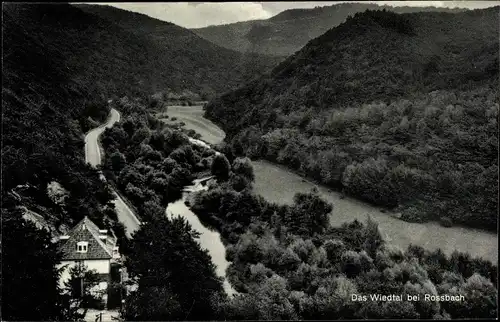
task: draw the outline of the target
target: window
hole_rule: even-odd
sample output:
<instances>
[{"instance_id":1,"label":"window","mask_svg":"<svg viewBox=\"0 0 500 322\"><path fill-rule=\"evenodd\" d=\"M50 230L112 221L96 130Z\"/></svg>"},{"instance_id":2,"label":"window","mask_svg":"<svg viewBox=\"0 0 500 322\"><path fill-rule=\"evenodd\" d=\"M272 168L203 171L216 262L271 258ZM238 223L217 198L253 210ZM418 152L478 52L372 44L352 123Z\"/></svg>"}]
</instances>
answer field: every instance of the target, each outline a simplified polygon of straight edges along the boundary
<instances>
[{"instance_id":1,"label":"window","mask_svg":"<svg viewBox=\"0 0 500 322\"><path fill-rule=\"evenodd\" d=\"M80 253L86 253L88 250L88 242L80 241L82 242L78 242L77 245L76 251Z\"/></svg>"}]
</instances>

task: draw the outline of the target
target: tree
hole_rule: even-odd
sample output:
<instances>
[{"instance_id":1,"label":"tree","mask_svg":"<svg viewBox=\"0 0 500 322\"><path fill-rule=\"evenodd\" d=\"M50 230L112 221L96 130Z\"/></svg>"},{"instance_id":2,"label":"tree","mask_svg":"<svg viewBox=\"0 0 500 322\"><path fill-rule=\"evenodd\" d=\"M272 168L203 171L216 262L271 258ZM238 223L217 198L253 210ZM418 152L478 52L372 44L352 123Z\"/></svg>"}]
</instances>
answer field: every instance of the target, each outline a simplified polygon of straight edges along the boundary
<instances>
[{"instance_id":1,"label":"tree","mask_svg":"<svg viewBox=\"0 0 500 322\"><path fill-rule=\"evenodd\" d=\"M250 181L245 177L233 174L230 177L229 181L230 185L235 191L240 192L247 188L250 188L252 185L251 181Z\"/></svg>"},{"instance_id":2,"label":"tree","mask_svg":"<svg viewBox=\"0 0 500 322\"><path fill-rule=\"evenodd\" d=\"M384 241L381 235L378 227L378 223L377 223L370 218L372 217L368 217L366 225L364 229L365 237L364 249L365 249L370 257L375 258L377 250L383 245Z\"/></svg>"},{"instance_id":3,"label":"tree","mask_svg":"<svg viewBox=\"0 0 500 322\"><path fill-rule=\"evenodd\" d=\"M329 261L334 265L340 262L340 260L345 250L345 246L343 242L342 241L337 239L332 239L334 240L327 240L324 245L327 255Z\"/></svg>"},{"instance_id":4,"label":"tree","mask_svg":"<svg viewBox=\"0 0 500 322\"><path fill-rule=\"evenodd\" d=\"M274 275L264 280L255 291L250 294L239 295L234 300L230 302L228 310L228 319L235 319L276 320L294 320L299 317L289 299L290 293L287 280L278 275Z\"/></svg>"},{"instance_id":5,"label":"tree","mask_svg":"<svg viewBox=\"0 0 500 322\"><path fill-rule=\"evenodd\" d=\"M165 286L151 286L141 285L138 290L131 293L127 298L125 304L125 316L126 320L137 321L163 321L167 320L171 321L183 319L185 315L175 295Z\"/></svg>"},{"instance_id":6,"label":"tree","mask_svg":"<svg viewBox=\"0 0 500 322\"><path fill-rule=\"evenodd\" d=\"M110 155L112 156L110 156L112 168L115 173L119 173L126 165L126 159L124 155L121 152L117 151L114 153Z\"/></svg>"},{"instance_id":7,"label":"tree","mask_svg":"<svg viewBox=\"0 0 500 322\"><path fill-rule=\"evenodd\" d=\"M475 273L459 286L449 289L449 295L460 296L464 296L464 301L446 302L442 304L446 311L450 313L453 318L460 318L464 319L471 318L493 318L497 316L497 296L498 292L491 282L479 274Z\"/></svg>"},{"instance_id":8,"label":"tree","mask_svg":"<svg viewBox=\"0 0 500 322\"><path fill-rule=\"evenodd\" d=\"M90 308L99 308L103 305L102 299L105 291L99 290L99 274L94 270L88 270L86 266L77 265L72 267L69 269L70 279L65 282L65 290L76 307L87 309Z\"/></svg>"},{"instance_id":9,"label":"tree","mask_svg":"<svg viewBox=\"0 0 500 322\"><path fill-rule=\"evenodd\" d=\"M344 276L335 277L333 276L326 276L318 282L318 287L311 301L303 309L302 313L305 319L325 319L329 320L334 319L343 319L353 317L356 303L351 300L352 294L358 294L356 284Z\"/></svg>"},{"instance_id":10,"label":"tree","mask_svg":"<svg viewBox=\"0 0 500 322\"><path fill-rule=\"evenodd\" d=\"M151 136L151 131L149 128L145 127L141 127L141 128L135 130L134 134L132 136L131 140L134 145L138 145L141 143L147 143Z\"/></svg>"},{"instance_id":11,"label":"tree","mask_svg":"<svg viewBox=\"0 0 500 322\"><path fill-rule=\"evenodd\" d=\"M164 216L150 220L142 226L135 234L131 244L126 265L130 276L138 278L139 287L136 294L127 300L127 307L142 307L139 318L134 316L132 311L129 317L144 320L168 320L172 318L162 305L175 308L179 305L182 318L188 320L215 319L217 314L215 306L209 299L218 296L225 297L221 279L215 274L215 267L207 251L201 249L200 245L195 239L198 235L181 216L170 220ZM147 294L156 289L170 299L157 299L150 302L151 296Z\"/></svg>"},{"instance_id":12,"label":"tree","mask_svg":"<svg viewBox=\"0 0 500 322\"><path fill-rule=\"evenodd\" d=\"M142 190L131 183L128 183L126 188L125 191L127 195L130 199L135 205L141 205L144 200L144 194Z\"/></svg>"},{"instance_id":13,"label":"tree","mask_svg":"<svg viewBox=\"0 0 500 322\"><path fill-rule=\"evenodd\" d=\"M160 216L165 216L165 207L161 206L157 197L154 199L145 201L143 205L143 209L142 213L146 219L146 220L150 220L150 218L156 218Z\"/></svg>"},{"instance_id":14,"label":"tree","mask_svg":"<svg viewBox=\"0 0 500 322\"><path fill-rule=\"evenodd\" d=\"M60 256L56 244L52 243L50 234L43 230L38 230L35 225L22 219L21 210L12 210L2 209L2 227L3 231L2 242L2 316L4 320L20 321L61 320L74 319L70 316L64 316L63 308L63 301L58 284L59 280L59 274L55 266L60 262Z\"/></svg>"},{"instance_id":15,"label":"tree","mask_svg":"<svg viewBox=\"0 0 500 322\"><path fill-rule=\"evenodd\" d=\"M246 158L236 158L233 163L232 168L234 173L238 175L240 175L244 177L250 181L254 181L255 177L253 167L251 161L248 157L244 157Z\"/></svg>"},{"instance_id":16,"label":"tree","mask_svg":"<svg viewBox=\"0 0 500 322\"><path fill-rule=\"evenodd\" d=\"M318 193L315 192L311 193L297 193L294 197L294 205L289 209L286 220L287 220L287 225L296 232L300 234L310 235L323 232L328 225L328 214L332 211L333 206L321 199Z\"/></svg>"},{"instance_id":17,"label":"tree","mask_svg":"<svg viewBox=\"0 0 500 322\"><path fill-rule=\"evenodd\" d=\"M218 180L224 181L228 179L230 170L230 164L227 158L222 154L217 154L212 161L211 172Z\"/></svg>"}]
</instances>

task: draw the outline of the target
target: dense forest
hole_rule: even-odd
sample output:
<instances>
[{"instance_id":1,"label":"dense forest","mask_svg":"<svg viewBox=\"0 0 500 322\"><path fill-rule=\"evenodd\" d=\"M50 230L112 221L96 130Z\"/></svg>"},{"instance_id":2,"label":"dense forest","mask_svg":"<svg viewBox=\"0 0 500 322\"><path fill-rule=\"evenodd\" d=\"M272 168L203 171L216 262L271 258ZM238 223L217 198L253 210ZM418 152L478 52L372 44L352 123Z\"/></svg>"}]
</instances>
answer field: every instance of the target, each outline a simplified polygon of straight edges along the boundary
<instances>
[{"instance_id":1,"label":"dense forest","mask_svg":"<svg viewBox=\"0 0 500 322\"><path fill-rule=\"evenodd\" d=\"M78 77L74 65L68 61L75 57L64 52L57 43L67 41L58 34L46 33L51 27L41 24L44 9L34 6L3 4L2 134L1 195L2 221L2 318L6 320L72 320L77 318L70 306L70 297L63 295L58 285L59 273L54 266L59 263L60 255L51 239L87 215L102 227L111 225L107 219L113 217L114 211L108 204L112 197L111 192L99 179L97 171L85 164L83 133L105 120L108 114L106 100L101 96L93 80ZM23 219L27 213L36 213L51 231L46 231Z\"/></svg>"},{"instance_id":2,"label":"dense forest","mask_svg":"<svg viewBox=\"0 0 500 322\"><path fill-rule=\"evenodd\" d=\"M143 221L148 221L155 217L164 217L165 208L168 203L179 198L183 187L191 182L195 177L196 172L209 171L207 159L216 152L209 154L201 152L201 148L191 144L185 134L168 126L148 113L143 102L129 99L125 97L116 102L116 108L126 115L122 121L104 132L101 140L107 155L102 168L110 183L117 187L134 206Z\"/></svg>"},{"instance_id":3,"label":"dense forest","mask_svg":"<svg viewBox=\"0 0 500 322\"><path fill-rule=\"evenodd\" d=\"M447 257L441 250L429 251L417 246L411 246L404 251L383 241L375 222L369 219L365 224L355 221L335 228L329 225L328 215L336 207L325 202L316 193L296 194L293 205L276 205L252 193L253 169L248 158L229 156L188 144L184 135L150 116L141 102L121 99L116 107L128 115L122 124L106 130L102 141L109 153L104 168L106 174L139 211L146 221L124 249L127 259L127 268L139 286L126 300L126 318L130 320L152 320L203 319L231 320L387 318L484 318L496 316L497 267L489 262L458 251ZM179 186L208 170L214 175L218 182L209 184L209 189L191 195L187 202L204 223L220 232L226 246L228 260L232 262L227 272L229 280L239 293L231 298L222 291L220 279L216 278L211 260L194 240L196 233L180 218L169 220L165 214L166 203L179 198ZM378 294L465 296L464 302L419 301L415 302L360 302L352 300L352 295L366 296Z\"/></svg>"},{"instance_id":4,"label":"dense forest","mask_svg":"<svg viewBox=\"0 0 500 322\"><path fill-rule=\"evenodd\" d=\"M146 54L138 52L141 65L137 66L139 74L144 77L141 81L144 85L153 86L154 91L163 90L167 87L174 92L179 92L186 89L201 95L203 100L237 87L268 71L280 62L282 58L265 55L249 53L245 54L218 46L200 37L191 31L171 23L152 18L146 15L119 9L111 6L97 5L75 5L82 10L102 19L123 29L131 37L139 39L141 47L148 46ZM129 41L124 43L129 45Z\"/></svg>"},{"instance_id":5,"label":"dense forest","mask_svg":"<svg viewBox=\"0 0 500 322\"><path fill-rule=\"evenodd\" d=\"M321 35L330 29L341 24L350 16L366 10L387 10L398 13L423 12L460 12L466 10L457 8L417 7L377 5L373 3L341 3L330 6L325 6L308 9L292 9L286 10L266 20L253 20L221 25L210 26L202 28L191 29L198 35L222 47L244 52L251 52L284 57L292 54L300 49L309 41Z\"/></svg>"},{"instance_id":6,"label":"dense forest","mask_svg":"<svg viewBox=\"0 0 500 322\"><path fill-rule=\"evenodd\" d=\"M306 194L296 194L293 205L278 205L267 202L263 197L254 195L249 186L237 192L231 182L223 182L219 178L219 185L197 193L192 199L192 210L207 224L217 229L222 235L226 243L228 260L232 262L228 269L229 279L240 294L228 301L220 304L224 319L267 320L282 319L286 320L307 319L377 319L406 318L435 319L495 317L497 313L497 267L490 262L457 251L448 257L440 250L428 251L418 246L411 246L404 251L385 242L380 235L377 224L370 219L364 224L357 221L346 223L339 227L330 227L327 216L336 206L325 202L314 192ZM423 300L425 294L438 295L463 295L465 300L461 302L417 301L370 301L370 294L384 294L419 295ZM352 297L354 293L359 299L366 295L367 301L355 301ZM244 177L251 178L252 171L247 169Z\"/></svg>"},{"instance_id":7,"label":"dense forest","mask_svg":"<svg viewBox=\"0 0 500 322\"><path fill-rule=\"evenodd\" d=\"M67 321L79 319L72 293L57 285L60 272L54 268L62 258L53 237L65 232L86 215L101 228L112 229L119 238L120 252L125 256L128 275L138 287L124 302L124 319L133 320L329 319L344 318L491 318L497 315L497 268L492 263L457 252L448 258L440 251L430 252L415 246L402 251L386 245L373 221L330 227L326 215L336 208L313 194L297 194L294 205L278 206L250 193L254 177L250 157L263 157L289 166L323 182L381 205L401 208L408 221L441 218L481 226L497 222L491 211L497 203L490 196L497 192L496 137L498 108L494 78L498 76L498 39L491 40L495 19L491 9L455 15L437 14L396 16L385 11L359 14L311 43L268 75L207 105L207 115L224 126L232 140L226 155L191 144L185 132L162 123L148 113L159 104L153 93L194 93L208 98L236 87L262 73L280 59L256 55L244 55L216 47L179 26L109 7L60 4L3 4L2 163L1 167L2 249L2 318L6 320L42 320ZM241 294L233 298L227 297L208 253L196 239L198 235L185 220L165 217L166 204L181 197L182 188L197 176L212 174L216 180L209 190L191 197L192 208L206 224L220 231L227 248L230 281ZM111 106L120 110L123 119L100 138L106 152L103 166L96 170L84 162L84 134L106 120ZM361 303L351 301L351 293L448 294L465 296L465 302L418 302ZM143 222L131 241L126 239L113 207L111 188L122 194ZM373 50L371 40L390 46L409 45L398 56L384 57L384 49ZM46 222L49 232L22 218L28 213ZM441 28L447 37L432 35L433 28ZM107 176L106 184L99 179L100 170ZM398 67L408 78L399 80ZM366 59L362 69L355 63ZM411 55L419 47L419 57Z\"/></svg>"},{"instance_id":8,"label":"dense forest","mask_svg":"<svg viewBox=\"0 0 500 322\"><path fill-rule=\"evenodd\" d=\"M210 102L206 107L206 116L223 127L235 154L265 159L285 165L316 180L352 195L401 212L403 219L414 221L441 220L445 226L456 223L494 230L497 224L498 164L498 7L457 13L429 13L397 14L386 11L369 11L357 14L338 27L311 41L301 50L276 67L269 75Z\"/></svg>"},{"instance_id":9,"label":"dense forest","mask_svg":"<svg viewBox=\"0 0 500 322\"><path fill-rule=\"evenodd\" d=\"M235 186L246 187L249 182L242 174L248 167L247 163L239 161L235 163L235 174L231 173L228 161L222 155L190 143L186 135L153 117L148 112L144 101L122 98L114 106L126 115L123 121L104 132L102 142L108 156L105 161L103 171L111 184L115 186L129 200L144 223L130 241L122 240L120 250L127 258L126 265L130 277L136 281L138 288L127 297L125 305L125 319L130 320L201 320L221 318L217 303L227 300L227 296L223 291L221 279L215 275L215 267L206 250L202 250L195 238L199 235L181 218L168 219L165 213L167 204L180 198L183 186L188 185L196 176L212 173L218 178L234 181ZM148 105L154 104L152 99Z\"/></svg>"},{"instance_id":10,"label":"dense forest","mask_svg":"<svg viewBox=\"0 0 500 322\"><path fill-rule=\"evenodd\" d=\"M56 227L62 224L72 225L87 215L98 223L102 221L104 207L111 200L111 193L101 182L96 171L85 164L83 133L104 121L109 113L105 96L99 94L99 85L92 80L81 77L75 70L76 66L70 62L76 56L66 53L57 43L65 40L57 34L50 35L46 29L50 27L39 23L45 11L58 15L44 6L15 5L4 5L4 18L2 23L4 38L2 100L2 207L10 207L20 204L40 213ZM55 204L47 193L47 186L53 181L59 183L69 196L64 204ZM40 27L39 33L33 31ZM62 9L67 6L55 6Z\"/></svg>"},{"instance_id":11,"label":"dense forest","mask_svg":"<svg viewBox=\"0 0 500 322\"><path fill-rule=\"evenodd\" d=\"M70 320L75 318L69 307L68 298L62 296L57 283L59 273L54 268L60 258L51 239L62 233L86 216L103 228L114 227L117 234L123 237L123 227L116 223L111 191L99 178L98 171L85 164L83 134L105 121L109 113L108 100L123 95L144 97L158 91L183 92L187 90L208 95L228 90L266 69L275 60L255 55L251 69L244 69L244 57L240 54L219 48L179 27L165 23L173 28L167 43L133 33L112 22L68 4L19 4L11 3L2 5L2 64L2 162L1 167L2 246L4 250L2 265L2 318L10 320ZM28 214L49 231L40 230L33 224L21 219ZM174 60L168 53L174 47L180 60ZM186 33L192 36L186 48ZM196 50L204 51L203 58Z\"/></svg>"},{"instance_id":12,"label":"dense forest","mask_svg":"<svg viewBox=\"0 0 500 322\"><path fill-rule=\"evenodd\" d=\"M181 92L185 90L202 93L208 97L234 88L240 85L272 67L279 60L262 55L246 55L219 47L201 38L188 30L170 23L154 19L146 16L107 6L75 6L67 4L45 4L41 5L9 4L5 6L5 14L11 31L29 33L34 39L30 40L25 45L33 45L30 41L34 41L53 50L59 57L63 57L65 65L76 79L84 82L91 80L95 83L96 97L102 93L109 97L114 93L121 97L132 92L137 95L143 92L152 93L162 91ZM20 42L12 46L22 46Z\"/></svg>"}]
</instances>

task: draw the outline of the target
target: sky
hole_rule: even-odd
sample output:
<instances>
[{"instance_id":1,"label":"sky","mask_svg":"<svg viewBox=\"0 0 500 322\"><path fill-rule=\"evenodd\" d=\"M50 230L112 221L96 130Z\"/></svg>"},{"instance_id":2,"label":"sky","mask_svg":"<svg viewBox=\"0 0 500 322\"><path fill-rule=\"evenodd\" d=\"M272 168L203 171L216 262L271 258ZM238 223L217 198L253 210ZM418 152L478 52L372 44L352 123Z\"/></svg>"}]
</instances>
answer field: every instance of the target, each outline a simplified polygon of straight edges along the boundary
<instances>
[{"instance_id":1,"label":"sky","mask_svg":"<svg viewBox=\"0 0 500 322\"><path fill-rule=\"evenodd\" d=\"M301 2L295 2L183 2L157 3L153 2L145 3L98 3L96 4L109 5L131 11L139 12L158 19L171 22L186 28L199 28L211 25L217 25L249 20L266 19L271 17L285 10L295 8L313 8L317 6L328 6L339 3L346 2L363 2L361 1L325 1L319 2L315 1ZM424 6L447 7L459 7L472 9L489 7L496 5L500 5L500 1L362 1L364 2L377 3L382 5L401 6Z\"/></svg>"}]
</instances>

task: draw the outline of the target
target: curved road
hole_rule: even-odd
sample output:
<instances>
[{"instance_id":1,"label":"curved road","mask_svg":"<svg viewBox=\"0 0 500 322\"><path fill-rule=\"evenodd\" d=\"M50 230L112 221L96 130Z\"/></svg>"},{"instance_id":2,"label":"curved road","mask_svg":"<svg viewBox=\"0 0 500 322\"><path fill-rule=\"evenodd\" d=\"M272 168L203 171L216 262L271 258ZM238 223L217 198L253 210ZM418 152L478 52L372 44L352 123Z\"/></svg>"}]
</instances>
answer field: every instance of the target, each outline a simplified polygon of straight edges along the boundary
<instances>
[{"instance_id":1,"label":"curved road","mask_svg":"<svg viewBox=\"0 0 500 322\"><path fill-rule=\"evenodd\" d=\"M94 167L102 163L101 152L98 140L100 135L104 132L106 128L111 128L115 123L120 121L120 114L116 109L111 109L110 117L106 123L88 132L85 138L85 161ZM118 218L124 225L126 230L126 234L128 238L131 238L131 234L139 228L140 222L132 211L118 194L113 189L112 191L115 197L113 201ZM101 173L101 179L105 181L104 177Z\"/></svg>"}]
</instances>

